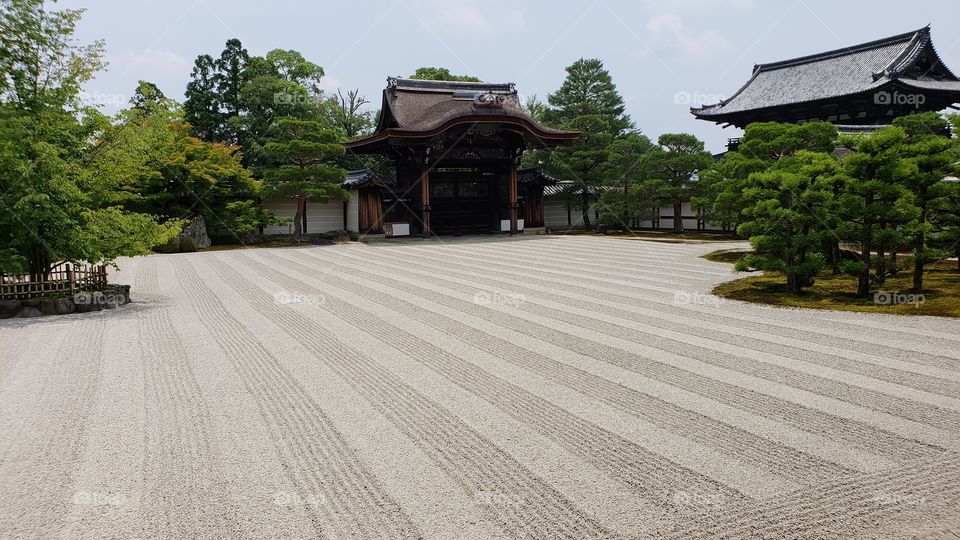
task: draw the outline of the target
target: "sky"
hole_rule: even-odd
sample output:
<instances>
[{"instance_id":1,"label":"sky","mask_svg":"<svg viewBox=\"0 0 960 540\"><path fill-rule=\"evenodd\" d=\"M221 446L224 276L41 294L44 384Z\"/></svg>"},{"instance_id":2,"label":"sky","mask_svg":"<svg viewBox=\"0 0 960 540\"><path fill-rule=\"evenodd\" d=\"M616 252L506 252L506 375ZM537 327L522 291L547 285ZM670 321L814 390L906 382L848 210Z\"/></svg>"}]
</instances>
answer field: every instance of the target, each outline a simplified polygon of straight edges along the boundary
<instances>
[{"instance_id":1,"label":"sky","mask_svg":"<svg viewBox=\"0 0 960 540\"><path fill-rule=\"evenodd\" d=\"M181 100L195 58L202 53L217 57L228 39L237 37L253 56L275 49L294 49L325 69L324 88L328 91L359 89L377 109L387 76L408 76L421 66L443 66L458 74L470 74L489 82L514 82L522 97L536 95L543 100L564 81L564 68L580 58L600 58L612 76L638 129L653 139L664 133L691 132L706 142L707 149L719 153L738 130L695 119L689 112L689 105L714 103L733 94L749 79L753 65L849 46L931 25L934 44L947 66L960 74L960 34L956 30L960 7L956 0L872 1L850 0L579 0L575 2L528 0L370 0L340 1L150 0L61 0L56 6L87 9L75 37L82 43L105 39L109 68L86 86L86 97L111 112L126 104L139 79L156 83L168 97Z\"/></svg>"}]
</instances>

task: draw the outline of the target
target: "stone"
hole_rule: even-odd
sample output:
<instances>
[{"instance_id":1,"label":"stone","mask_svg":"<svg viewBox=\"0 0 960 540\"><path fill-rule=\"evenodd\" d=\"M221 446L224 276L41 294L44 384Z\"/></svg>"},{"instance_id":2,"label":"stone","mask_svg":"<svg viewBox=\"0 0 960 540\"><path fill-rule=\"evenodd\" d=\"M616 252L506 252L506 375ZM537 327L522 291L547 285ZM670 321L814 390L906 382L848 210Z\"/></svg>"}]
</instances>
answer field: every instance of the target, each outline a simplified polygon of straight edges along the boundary
<instances>
[{"instance_id":1,"label":"stone","mask_svg":"<svg viewBox=\"0 0 960 540\"><path fill-rule=\"evenodd\" d=\"M19 311L21 307L21 301L13 299L15 300L0 300L0 318L8 318L15 317Z\"/></svg>"},{"instance_id":2,"label":"stone","mask_svg":"<svg viewBox=\"0 0 960 540\"><path fill-rule=\"evenodd\" d=\"M57 313L56 299L42 299L39 306L40 311L45 315L56 315Z\"/></svg>"},{"instance_id":3,"label":"stone","mask_svg":"<svg viewBox=\"0 0 960 540\"><path fill-rule=\"evenodd\" d=\"M45 314L39 309L35 307L29 306L25 306L20 309L18 317L23 318L27 318L40 317Z\"/></svg>"},{"instance_id":4,"label":"stone","mask_svg":"<svg viewBox=\"0 0 960 540\"><path fill-rule=\"evenodd\" d=\"M131 285L115 285L115 293L118 305L125 305L131 301L130 297L130 293Z\"/></svg>"},{"instance_id":5,"label":"stone","mask_svg":"<svg viewBox=\"0 0 960 540\"><path fill-rule=\"evenodd\" d=\"M110 294L112 295L107 295L103 303L103 307L106 309L116 309L118 306L117 296Z\"/></svg>"},{"instance_id":6,"label":"stone","mask_svg":"<svg viewBox=\"0 0 960 540\"><path fill-rule=\"evenodd\" d=\"M103 293L98 291L90 292L83 291L75 294L73 297L73 302L76 307L76 312L83 313L102 310L104 301Z\"/></svg>"},{"instance_id":7,"label":"stone","mask_svg":"<svg viewBox=\"0 0 960 540\"><path fill-rule=\"evenodd\" d=\"M62 315L74 313L76 310L76 306L70 298L58 298L55 302L55 309L57 315Z\"/></svg>"},{"instance_id":8,"label":"stone","mask_svg":"<svg viewBox=\"0 0 960 540\"><path fill-rule=\"evenodd\" d=\"M21 300L21 304L24 306L34 307L39 308L42 299L32 298L27 299Z\"/></svg>"},{"instance_id":9,"label":"stone","mask_svg":"<svg viewBox=\"0 0 960 540\"><path fill-rule=\"evenodd\" d=\"M207 230L204 218L199 215L194 217L186 227L185 226L179 235L180 238L188 237L193 239L198 248L206 248L211 246L211 241L207 233Z\"/></svg>"}]
</instances>

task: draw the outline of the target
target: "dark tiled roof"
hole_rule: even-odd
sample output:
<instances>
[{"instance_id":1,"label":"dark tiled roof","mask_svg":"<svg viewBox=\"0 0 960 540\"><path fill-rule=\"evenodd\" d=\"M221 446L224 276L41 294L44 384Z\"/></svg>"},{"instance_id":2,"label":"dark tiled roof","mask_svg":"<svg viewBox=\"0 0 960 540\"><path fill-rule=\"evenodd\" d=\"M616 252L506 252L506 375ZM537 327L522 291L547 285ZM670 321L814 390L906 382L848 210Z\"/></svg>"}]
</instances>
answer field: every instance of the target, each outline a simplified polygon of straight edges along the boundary
<instances>
[{"instance_id":1,"label":"dark tiled roof","mask_svg":"<svg viewBox=\"0 0 960 540\"><path fill-rule=\"evenodd\" d=\"M730 98L717 104L690 109L694 115L707 119L733 114L815 101L876 91L894 81L920 89L960 92L960 82L940 60L932 46L929 26L919 30L855 46L779 62L755 65L751 79ZM923 58L937 64L936 78L927 72L916 73L910 70Z\"/></svg>"},{"instance_id":2,"label":"dark tiled roof","mask_svg":"<svg viewBox=\"0 0 960 540\"><path fill-rule=\"evenodd\" d=\"M561 181L544 173L542 169L538 167L532 167L534 168L520 169L517 171L518 183L525 184L539 183L545 185L554 185Z\"/></svg>"},{"instance_id":3,"label":"dark tiled roof","mask_svg":"<svg viewBox=\"0 0 960 540\"><path fill-rule=\"evenodd\" d=\"M490 124L508 122L522 126L537 139L561 141L578 138L578 133L554 129L541 125L523 109L513 83L485 83L450 81L436 81L390 78L384 91L380 119L376 132L369 137L344 144L349 148L355 149L393 137L413 138L434 134L458 119L467 119L471 122L483 123L488 116Z\"/></svg>"},{"instance_id":4,"label":"dark tiled roof","mask_svg":"<svg viewBox=\"0 0 960 540\"><path fill-rule=\"evenodd\" d=\"M350 171L346 174L346 179L342 185L345 190L358 189L364 187L371 186L385 187L385 183L370 169Z\"/></svg>"}]
</instances>

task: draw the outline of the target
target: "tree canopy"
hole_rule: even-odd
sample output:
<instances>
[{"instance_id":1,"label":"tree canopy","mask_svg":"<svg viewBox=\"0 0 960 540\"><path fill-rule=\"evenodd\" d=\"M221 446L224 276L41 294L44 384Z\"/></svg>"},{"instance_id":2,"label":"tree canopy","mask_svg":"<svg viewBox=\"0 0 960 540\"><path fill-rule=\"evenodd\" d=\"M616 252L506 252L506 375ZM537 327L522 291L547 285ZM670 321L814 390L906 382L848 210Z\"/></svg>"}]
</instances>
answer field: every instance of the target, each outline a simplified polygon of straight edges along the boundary
<instances>
[{"instance_id":1,"label":"tree canopy","mask_svg":"<svg viewBox=\"0 0 960 540\"><path fill-rule=\"evenodd\" d=\"M478 77L466 75L453 75L447 68L439 67L419 67L413 74L408 77L412 79L442 81L481 82L482 82Z\"/></svg>"}]
</instances>

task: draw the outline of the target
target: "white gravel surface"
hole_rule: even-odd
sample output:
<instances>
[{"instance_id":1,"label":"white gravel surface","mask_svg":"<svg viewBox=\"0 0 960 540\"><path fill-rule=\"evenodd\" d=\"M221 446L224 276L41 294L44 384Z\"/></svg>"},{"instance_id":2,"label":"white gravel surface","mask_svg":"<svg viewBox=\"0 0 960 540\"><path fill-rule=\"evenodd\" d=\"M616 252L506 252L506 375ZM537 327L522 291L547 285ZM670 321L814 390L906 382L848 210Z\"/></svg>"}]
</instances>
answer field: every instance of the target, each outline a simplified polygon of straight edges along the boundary
<instances>
[{"instance_id":1,"label":"white gravel surface","mask_svg":"<svg viewBox=\"0 0 960 540\"><path fill-rule=\"evenodd\" d=\"M730 267L698 258L711 250L745 244L674 244L596 237L543 237L419 241L161 255L124 260L113 280L133 285L133 305L96 314L0 321L0 538L98 537L553 538L948 538L960 533L960 324L954 320L770 308L710 297L712 285L733 278Z\"/></svg>"}]
</instances>

